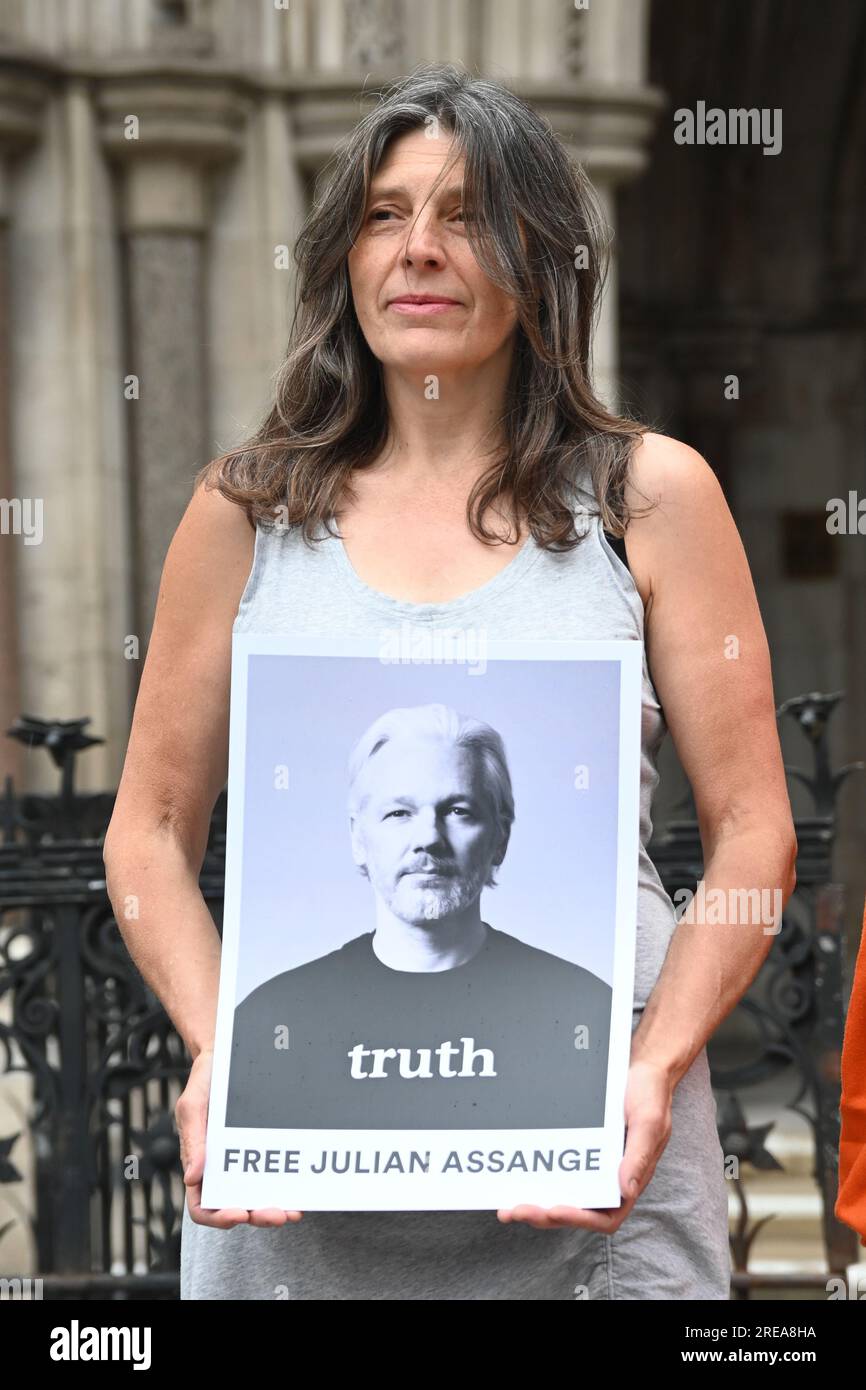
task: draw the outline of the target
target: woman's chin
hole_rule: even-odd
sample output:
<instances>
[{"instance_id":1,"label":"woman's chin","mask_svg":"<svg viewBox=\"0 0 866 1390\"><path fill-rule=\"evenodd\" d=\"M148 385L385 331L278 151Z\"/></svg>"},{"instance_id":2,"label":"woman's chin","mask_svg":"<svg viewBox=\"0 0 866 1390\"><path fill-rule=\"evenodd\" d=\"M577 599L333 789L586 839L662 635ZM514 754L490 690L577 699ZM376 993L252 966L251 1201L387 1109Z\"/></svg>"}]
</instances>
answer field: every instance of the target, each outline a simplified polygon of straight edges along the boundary
<instances>
[{"instance_id":1,"label":"woman's chin","mask_svg":"<svg viewBox=\"0 0 866 1390\"><path fill-rule=\"evenodd\" d=\"M425 332L416 328L411 335L412 342L405 345L405 350L390 352L380 358L382 366L402 373L417 373L426 377L471 371L478 365L474 360L467 360L465 353L456 348L449 351L443 350L442 342L436 340L442 336L432 331Z\"/></svg>"}]
</instances>

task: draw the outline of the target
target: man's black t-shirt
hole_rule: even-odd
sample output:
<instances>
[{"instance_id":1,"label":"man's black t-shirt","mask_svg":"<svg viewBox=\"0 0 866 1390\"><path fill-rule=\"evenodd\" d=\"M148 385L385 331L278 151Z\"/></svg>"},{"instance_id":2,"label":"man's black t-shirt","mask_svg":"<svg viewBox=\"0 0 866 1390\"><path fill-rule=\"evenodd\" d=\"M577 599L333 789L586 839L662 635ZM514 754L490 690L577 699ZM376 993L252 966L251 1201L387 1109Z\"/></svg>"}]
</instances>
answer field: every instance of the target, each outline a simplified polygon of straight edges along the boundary
<instances>
[{"instance_id":1,"label":"man's black t-shirt","mask_svg":"<svg viewBox=\"0 0 866 1390\"><path fill-rule=\"evenodd\" d=\"M450 970L424 973L393 970L379 961L373 949L373 932L365 933L327 955L279 975L253 990L235 1011L226 1121L227 1126L354 1129L527 1128L595 1127L603 1126L612 988L586 969L488 927L484 945L470 961ZM409 1054L375 1058L370 1049L410 1049ZM354 1061L350 1054L360 1045L368 1052ZM420 1076L401 1076L403 1070L431 1072ZM288 1047L274 1045L288 1031ZM444 1042L453 1046L444 1056L437 1051ZM430 1049L429 1059L416 1050Z\"/></svg>"}]
</instances>

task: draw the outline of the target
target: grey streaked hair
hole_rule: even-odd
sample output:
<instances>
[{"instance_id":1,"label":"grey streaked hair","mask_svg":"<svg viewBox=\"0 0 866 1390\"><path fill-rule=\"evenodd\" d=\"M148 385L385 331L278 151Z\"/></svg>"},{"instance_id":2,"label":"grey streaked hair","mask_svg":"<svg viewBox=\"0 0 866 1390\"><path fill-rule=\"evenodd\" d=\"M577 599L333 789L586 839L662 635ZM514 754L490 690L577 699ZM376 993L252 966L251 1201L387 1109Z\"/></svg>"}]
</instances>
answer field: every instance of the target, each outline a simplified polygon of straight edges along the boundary
<instances>
[{"instance_id":1,"label":"grey streaked hair","mask_svg":"<svg viewBox=\"0 0 866 1390\"><path fill-rule=\"evenodd\" d=\"M356 815L363 805L356 790L360 772L384 745L395 738L440 739L471 750L480 764L493 815L507 842L515 817L513 792L505 747L501 736L491 725L477 718L459 713L453 708L439 702L419 706L395 708L378 717L362 734L351 751L348 762L348 807L350 815ZM495 883L491 873L490 884Z\"/></svg>"},{"instance_id":2,"label":"grey streaked hair","mask_svg":"<svg viewBox=\"0 0 866 1390\"><path fill-rule=\"evenodd\" d=\"M592 339L609 260L609 231L595 189L546 120L502 83L473 75L452 63L433 63L384 88L321 173L312 205L294 247L297 269L294 317L286 355L275 377L275 402L251 439L206 464L196 477L245 509L250 522L299 528L309 544L323 523L329 533L342 500L356 501L350 476L380 455L388 440L389 420L380 364L362 334L354 308L346 258L364 224L371 180L395 138L438 121L438 129L453 136L452 153L441 179L460 155L466 155L462 196L469 244L482 270L516 302L518 328L504 415L498 423L504 442L467 499L467 521L475 538L491 544L502 539L483 524L489 506L507 503L515 520L524 517L538 545L551 549L573 549L586 533L585 524L575 525L572 482L585 465L606 530L622 536L629 518L625 488L632 451L649 426L607 410L593 392L591 366ZM585 248L588 264L577 269L577 248Z\"/></svg>"}]
</instances>

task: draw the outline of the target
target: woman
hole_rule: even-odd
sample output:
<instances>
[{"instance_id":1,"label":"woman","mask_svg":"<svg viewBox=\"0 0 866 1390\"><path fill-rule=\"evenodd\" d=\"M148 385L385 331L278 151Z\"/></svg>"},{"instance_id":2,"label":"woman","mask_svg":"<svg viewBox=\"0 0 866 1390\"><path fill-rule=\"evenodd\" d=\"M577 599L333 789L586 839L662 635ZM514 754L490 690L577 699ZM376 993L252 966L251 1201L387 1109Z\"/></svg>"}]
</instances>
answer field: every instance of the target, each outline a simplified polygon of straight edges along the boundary
<instances>
[{"instance_id":1,"label":"woman","mask_svg":"<svg viewBox=\"0 0 866 1390\"><path fill-rule=\"evenodd\" d=\"M706 857L706 889L793 889L795 842L777 737L767 646L743 549L714 474L694 450L607 411L592 393L589 369L592 325L603 275L602 222L590 187L544 121L504 88L443 65L422 69L389 91L346 142L297 242L299 309L272 410L253 441L205 469L168 553L119 793L104 852L113 903L137 893L140 915L123 932L139 967L163 1002L195 1060L177 1111L188 1198L183 1227L182 1298L489 1299L729 1297L727 1199L704 1043L756 975L773 937L758 924L680 925L647 854L656 751L668 723L695 793ZM226 780L231 631L376 634L385 619L482 625L489 637L645 639L638 942L621 1205L610 1212L520 1207L509 1211L365 1213L204 1210L199 1202L221 947L197 884L212 807Z\"/></svg>"}]
</instances>

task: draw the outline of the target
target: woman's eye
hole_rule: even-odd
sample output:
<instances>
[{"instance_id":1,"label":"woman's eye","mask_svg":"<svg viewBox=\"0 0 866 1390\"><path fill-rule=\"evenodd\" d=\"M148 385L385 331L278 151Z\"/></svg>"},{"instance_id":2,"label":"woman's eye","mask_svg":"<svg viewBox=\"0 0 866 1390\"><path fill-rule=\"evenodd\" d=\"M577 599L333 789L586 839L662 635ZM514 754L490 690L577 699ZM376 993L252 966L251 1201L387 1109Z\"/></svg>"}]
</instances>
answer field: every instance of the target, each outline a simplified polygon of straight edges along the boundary
<instances>
[{"instance_id":1,"label":"woman's eye","mask_svg":"<svg viewBox=\"0 0 866 1390\"><path fill-rule=\"evenodd\" d=\"M396 215L392 209L374 209L369 216L369 220L382 222ZM468 213L461 208L451 215L452 220L455 220L465 224L471 220Z\"/></svg>"}]
</instances>

